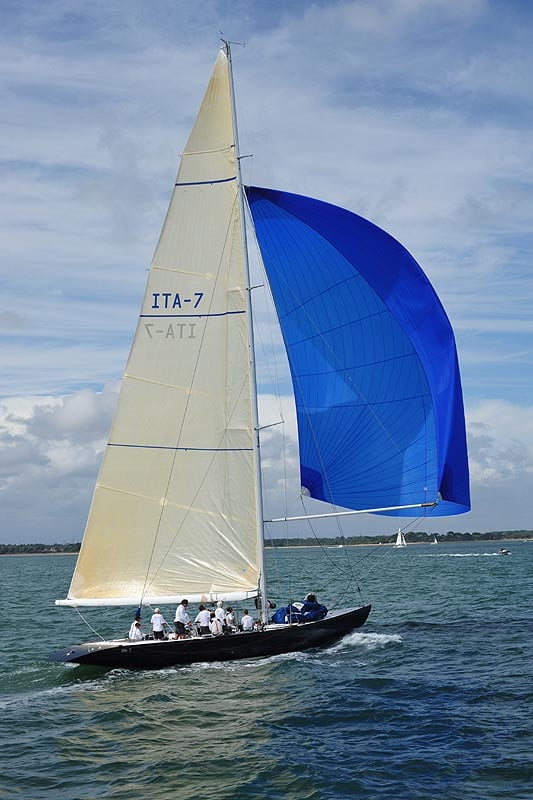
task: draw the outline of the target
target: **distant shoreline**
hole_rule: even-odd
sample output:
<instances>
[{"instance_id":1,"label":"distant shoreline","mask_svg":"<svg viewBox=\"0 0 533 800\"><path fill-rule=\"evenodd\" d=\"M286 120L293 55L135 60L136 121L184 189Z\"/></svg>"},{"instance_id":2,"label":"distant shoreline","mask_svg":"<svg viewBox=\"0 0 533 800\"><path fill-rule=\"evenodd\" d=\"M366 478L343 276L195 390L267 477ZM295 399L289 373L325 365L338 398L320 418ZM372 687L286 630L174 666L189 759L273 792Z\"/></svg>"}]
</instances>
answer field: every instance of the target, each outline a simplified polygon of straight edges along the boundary
<instances>
[{"instance_id":1,"label":"distant shoreline","mask_svg":"<svg viewBox=\"0 0 533 800\"><path fill-rule=\"evenodd\" d=\"M62 551L52 552L48 551L44 552L38 551L33 552L29 551L23 552L14 552L10 553L8 552L0 553L0 557L12 557L35 556L77 556L79 553L79 551L74 551L68 552Z\"/></svg>"},{"instance_id":2,"label":"distant shoreline","mask_svg":"<svg viewBox=\"0 0 533 800\"><path fill-rule=\"evenodd\" d=\"M295 540L276 544L265 544L265 549L293 549L310 548L339 549L355 547L394 547L394 541L386 541L364 542L337 544L333 538L330 543L324 541L316 543L299 543ZM497 545L502 542L509 544L533 541L533 532L527 531L528 535L495 538L489 534L484 538L478 535L470 540L449 538L437 541L437 545L457 545L483 543ZM18 548L26 548L32 545L0 545L0 549L4 547L14 547L18 549L11 552L0 552L0 557L11 556L19 557L26 556L75 556L79 555L79 550L25 550L21 552ZM431 546L436 544L432 541L407 541L407 546L416 545Z\"/></svg>"}]
</instances>

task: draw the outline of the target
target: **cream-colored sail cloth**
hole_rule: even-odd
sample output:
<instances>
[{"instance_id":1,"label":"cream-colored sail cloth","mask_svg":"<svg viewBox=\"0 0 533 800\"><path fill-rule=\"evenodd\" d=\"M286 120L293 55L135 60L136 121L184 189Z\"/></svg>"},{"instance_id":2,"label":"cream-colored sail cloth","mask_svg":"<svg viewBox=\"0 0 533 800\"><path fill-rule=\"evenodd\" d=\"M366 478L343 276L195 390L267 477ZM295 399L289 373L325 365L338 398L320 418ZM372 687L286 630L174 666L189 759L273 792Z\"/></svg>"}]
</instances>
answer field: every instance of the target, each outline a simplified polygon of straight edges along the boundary
<instances>
[{"instance_id":1,"label":"cream-colored sail cloth","mask_svg":"<svg viewBox=\"0 0 533 800\"><path fill-rule=\"evenodd\" d=\"M81 605L174 601L181 598L240 598L256 593L258 582L257 536L248 332L246 314L245 277L228 63L225 53L220 51L198 116L184 151L175 187L154 258L108 444L102 464L78 561L66 602Z\"/></svg>"}]
</instances>

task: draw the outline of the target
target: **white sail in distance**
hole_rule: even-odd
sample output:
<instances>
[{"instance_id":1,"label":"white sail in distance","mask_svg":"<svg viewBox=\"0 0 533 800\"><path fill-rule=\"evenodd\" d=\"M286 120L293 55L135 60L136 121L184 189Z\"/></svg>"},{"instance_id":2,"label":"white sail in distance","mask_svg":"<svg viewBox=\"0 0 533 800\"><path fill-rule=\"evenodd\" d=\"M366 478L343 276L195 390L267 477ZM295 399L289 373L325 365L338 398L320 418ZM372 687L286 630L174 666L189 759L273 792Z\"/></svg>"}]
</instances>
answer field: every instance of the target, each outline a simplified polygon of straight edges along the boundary
<instances>
[{"instance_id":1,"label":"white sail in distance","mask_svg":"<svg viewBox=\"0 0 533 800\"><path fill-rule=\"evenodd\" d=\"M395 545L393 545L397 548L404 547L406 546L406 542L405 537L401 529L399 529L396 538Z\"/></svg>"},{"instance_id":2,"label":"white sail in distance","mask_svg":"<svg viewBox=\"0 0 533 800\"><path fill-rule=\"evenodd\" d=\"M57 603L72 605L107 605L173 602L187 596L189 600L238 599L257 594L259 574L257 503L254 469L254 439L244 253L228 58L221 50L182 158L172 197L154 257L109 439L103 459L78 560L66 600Z\"/></svg>"}]
</instances>

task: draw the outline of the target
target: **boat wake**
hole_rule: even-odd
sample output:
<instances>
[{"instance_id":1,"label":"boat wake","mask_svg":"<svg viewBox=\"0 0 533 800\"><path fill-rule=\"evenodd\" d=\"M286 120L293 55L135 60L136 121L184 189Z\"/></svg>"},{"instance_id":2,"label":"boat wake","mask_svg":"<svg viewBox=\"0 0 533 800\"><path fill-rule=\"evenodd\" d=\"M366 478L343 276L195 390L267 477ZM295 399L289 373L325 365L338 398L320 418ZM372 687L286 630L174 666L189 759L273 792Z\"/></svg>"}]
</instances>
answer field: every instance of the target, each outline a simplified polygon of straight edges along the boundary
<instances>
[{"instance_id":1,"label":"boat wake","mask_svg":"<svg viewBox=\"0 0 533 800\"><path fill-rule=\"evenodd\" d=\"M296 661L307 662L324 657L312 649L303 651L296 651L259 658L244 659L237 661L203 662L194 663L183 667L174 667L155 671L160 675L175 675L177 670L186 669L191 674L221 671L225 673L238 672L245 670L263 668L275 665L281 662L293 662ZM340 641L330 646L327 651L330 655L342 652L355 647L367 652L380 649L392 644L398 644L402 642L402 636L398 634L363 633L355 631L346 636Z\"/></svg>"},{"instance_id":2,"label":"boat wake","mask_svg":"<svg viewBox=\"0 0 533 800\"><path fill-rule=\"evenodd\" d=\"M391 644L398 644L402 642L402 637L398 634L391 634L369 633L354 631L346 636L339 642L331 647L329 652L337 652L352 647L359 647L365 650L370 651L383 648Z\"/></svg>"},{"instance_id":3,"label":"boat wake","mask_svg":"<svg viewBox=\"0 0 533 800\"><path fill-rule=\"evenodd\" d=\"M457 558L480 557L501 557L501 554L497 552L487 552L483 553L446 553L424 554L419 554L424 558Z\"/></svg>"}]
</instances>

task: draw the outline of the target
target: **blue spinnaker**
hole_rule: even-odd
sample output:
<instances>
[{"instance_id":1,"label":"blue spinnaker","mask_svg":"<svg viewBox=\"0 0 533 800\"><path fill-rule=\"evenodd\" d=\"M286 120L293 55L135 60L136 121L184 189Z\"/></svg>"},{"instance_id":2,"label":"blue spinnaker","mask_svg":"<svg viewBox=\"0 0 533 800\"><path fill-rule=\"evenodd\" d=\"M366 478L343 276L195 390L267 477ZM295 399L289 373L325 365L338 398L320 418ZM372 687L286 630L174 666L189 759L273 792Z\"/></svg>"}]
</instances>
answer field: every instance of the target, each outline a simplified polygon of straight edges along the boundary
<instances>
[{"instance_id":1,"label":"blue spinnaker","mask_svg":"<svg viewBox=\"0 0 533 800\"><path fill-rule=\"evenodd\" d=\"M297 410L302 485L313 497L348 509L367 509L440 501L426 513L441 516L462 513L470 509L468 467L462 391L453 331L441 303L420 266L400 243L368 220L343 209L308 197L251 186L246 192L289 359ZM413 509L391 512L399 516L413 516Z\"/></svg>"}]
</instances>

